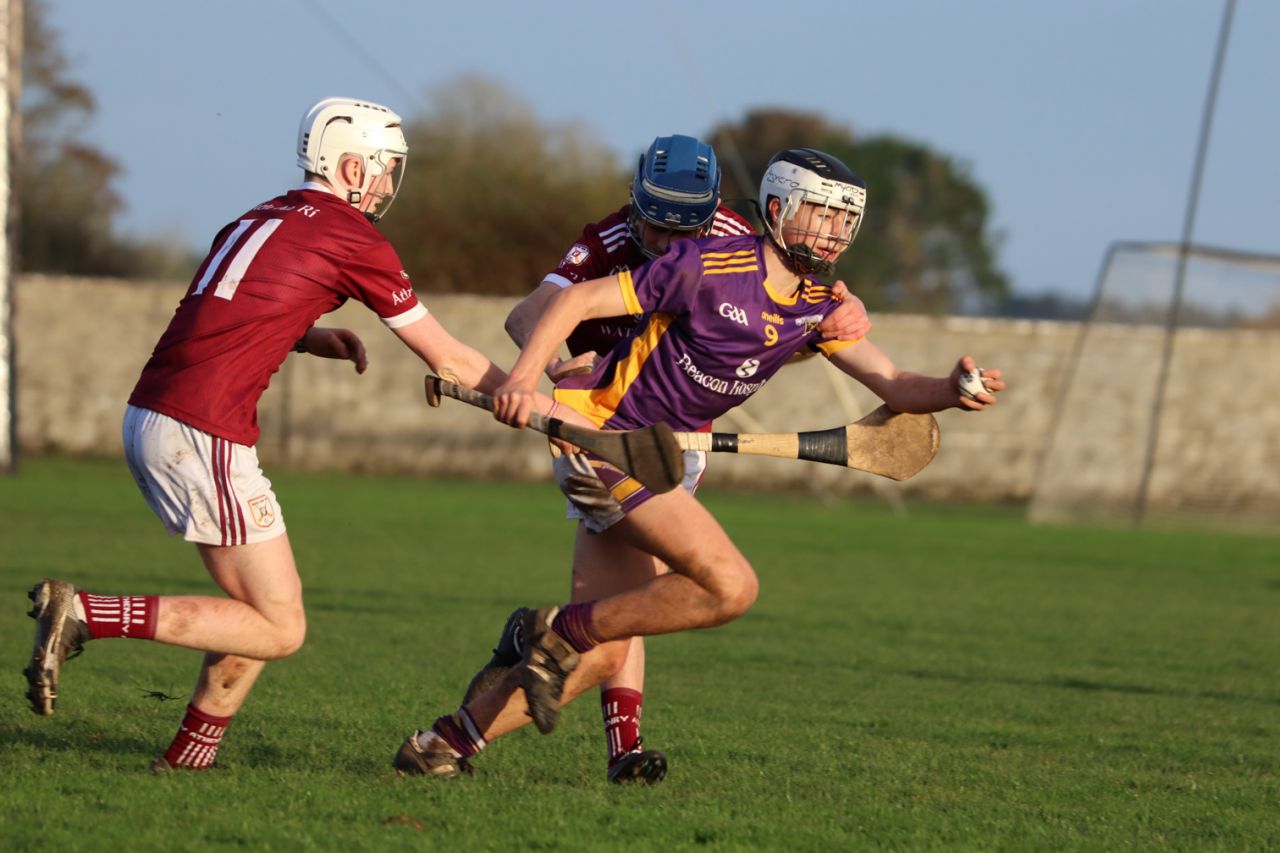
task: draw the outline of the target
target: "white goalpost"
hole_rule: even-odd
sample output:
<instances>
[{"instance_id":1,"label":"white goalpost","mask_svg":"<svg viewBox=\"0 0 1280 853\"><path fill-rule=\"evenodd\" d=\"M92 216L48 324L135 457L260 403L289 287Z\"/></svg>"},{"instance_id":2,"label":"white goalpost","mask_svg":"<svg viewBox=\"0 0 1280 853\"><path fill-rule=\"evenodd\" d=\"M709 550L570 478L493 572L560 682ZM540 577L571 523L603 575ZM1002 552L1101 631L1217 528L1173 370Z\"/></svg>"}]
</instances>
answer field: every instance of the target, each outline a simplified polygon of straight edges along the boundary
<instances>
[{"instance_id":1,"label":"white goalpost","mask_svg":"<svg viewBox=\"0 0 1280 853\"><path fill-rule=\"evenodd\" d=\"M1280 256L1169 243L1114 243L1102 264L1091 317L1081 325L1075 347L1061 370L1048 439L1042 449L1029 510L1031 521L1142 524L1147 515L1161 526L1190 516L1231 526L1272 527L1280 516L1280 395L1274 365L1280 361ZM1174 294L1175 271L1181 260L1185 268L1182 293Z\"/></svg>"},{"instance_id":2,"label":"white goalpost","mask_svg":"<svg viewBox=\"0 0 1280 853\"><path fill-rule=\"evenodd\" d=\"M0 0L0 80L0 123L5 137L0 144L0 473L12 472L16 466L16 388L13 307L13 261L14 197L12 189L12 155L16 145L17 94L20 90L20 65L22 30L22 0Z\"/></svg>"}]
</instances>

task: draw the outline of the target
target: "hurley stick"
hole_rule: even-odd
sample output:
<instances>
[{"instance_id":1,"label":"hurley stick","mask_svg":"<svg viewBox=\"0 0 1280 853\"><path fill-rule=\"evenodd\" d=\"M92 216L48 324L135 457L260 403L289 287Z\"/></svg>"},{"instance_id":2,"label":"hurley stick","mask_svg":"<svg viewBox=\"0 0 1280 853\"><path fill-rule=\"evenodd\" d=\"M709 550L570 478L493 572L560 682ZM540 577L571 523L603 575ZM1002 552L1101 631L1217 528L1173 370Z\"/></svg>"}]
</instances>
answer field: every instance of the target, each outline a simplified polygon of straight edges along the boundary
<instances>
[{"instance_id":1,"label":"hurley stick","mask_svg":"<svg viewBox=\"0 0 1280 853\"><path fill-rule=\"evenodd\" d=\"M774 434L726 433L675 433L675 440L683 449L801 459L847 467L898 480L905 480L922 470L936 455L939 445L939 429L933 415L894 413L884 405L854 423L825 430Z\"/></svg>"},{"instance_id":2,"label":"hurley stick","mask_svg":"<svg viewBox=\"0 0 1280 853\"><path fill-rule=\"evenodd\" d=\"M589 452L627 472L651 491L659 493L669 491L681 482L684 475L683 453L669 426L661 422L642 429L623 431L596 430L571 424L535 412L530 415L529 427L550 437L558 438ZM426 399L431 406L439 407L442 397L446 396L489 411L493 411L493 398L488 395L428 374L425 379Z\"/></svg>"}]
</instances>

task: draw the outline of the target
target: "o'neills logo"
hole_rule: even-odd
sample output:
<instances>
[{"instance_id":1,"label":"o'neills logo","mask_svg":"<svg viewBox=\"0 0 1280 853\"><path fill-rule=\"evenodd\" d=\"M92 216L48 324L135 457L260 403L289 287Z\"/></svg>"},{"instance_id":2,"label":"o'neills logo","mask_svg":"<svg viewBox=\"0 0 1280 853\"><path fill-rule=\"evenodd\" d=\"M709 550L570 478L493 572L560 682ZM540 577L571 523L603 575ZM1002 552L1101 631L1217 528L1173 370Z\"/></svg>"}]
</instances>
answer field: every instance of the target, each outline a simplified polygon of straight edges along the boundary
<instances>
[{"instance_id":1,"label":"o'neills logo","mask_svg":"<svg viewBox=\"0 0 1280 853\"><path fill-rule=\"evenodd\" d=\"M727 380L709 375L696 366L688 354L683 353L677 363L678 367L697 384L718 394L734 396L749 396L759 390L767 381L766 379L753 383L745 383L738 380ZM750 372L754 373L754 365Z\"/></svg>"}]
</instances>

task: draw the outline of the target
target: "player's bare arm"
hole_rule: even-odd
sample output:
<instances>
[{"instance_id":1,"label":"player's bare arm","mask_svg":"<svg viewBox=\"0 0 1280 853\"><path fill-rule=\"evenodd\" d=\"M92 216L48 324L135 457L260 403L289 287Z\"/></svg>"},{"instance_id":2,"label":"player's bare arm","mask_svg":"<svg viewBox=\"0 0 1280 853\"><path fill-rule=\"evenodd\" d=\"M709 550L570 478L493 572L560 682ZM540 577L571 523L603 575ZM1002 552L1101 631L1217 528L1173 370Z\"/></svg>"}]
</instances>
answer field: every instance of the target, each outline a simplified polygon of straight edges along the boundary
<instances>
[{"instance_id":1,"label":"player's bare arm","mask_svg":"<svg viewBox=\"0 0 1280 853\"><path fill-rule=\"evenodd\" d=\"M542 281L537 288L511 310L503 326L512 340L520 349L524 348L533 330L552 299L562 288L549 281Z\"/></svg>"},{"instance_id":2,"label":"player's bare arm","mask_svg":"<svg viewBox=\"0 0 1280 853\"><path fill-rule=\"evenodd\" d=\"M480 352L453 337L430 313L415 322L394 330L404 343L424 360L438 376L460 385L487 393L493 393L507 378L506 373ZM594 428L596 424L574 411L562 406L558 406L546 395L533 391L531 411L536 411L579 426Z\"/></svg>"},{"instance_id":3,"label":"player's bare arm","mask_svg":"<svg viewBox=\"0 0 1280 853\"><path fill-rule=\"evenodd\" d=\"M478 351L453 337L432 314L427 313L416 321L393 330L404 343L428 364L437 375L461 385L489 393L505 379L504 372Z\"/></svg>"},{"instance_id":4,"label":"player's bare arm","mask_svg":"<svg viewBox=\"0 0 1280 853\"><path fill-rule=\"evenodd\" d=\"M312 327L299 342L301 351L321 357L353 361L357 373L363 374L369 365L365 346L356 333L350 329L338 328Z\"/></svg>"},{"instance_id":5,"label":"player's bare arm","mask_svg":"<svg viewBox=\"0 0 1280 853\"><path fill-rule=\"evenodd\" d=\"M529 413L534 410L537 383L547 363L579 323L587 319L618 316L630 313L623 297L618 277L614 275L579 284L562 290L553 296L546 310L536 325L505 383L493 392L495 418L513 426L522 428L527 425Z\"/></svg>"},{"instance_id":6,"label":"player's bare arm","mask_svg":"<svg viewBox=\"0 0 1280 853\"><path fill-rule=\"evenodd\" d=\"M543 281L539 287L513 308L503 325L511 339L519 348L523 349L536 325L552 299L562 288L550 281ZM599 359L596 352L585 352L565 360L558 355L551 357L545 368L546 375L554 382L566 376L590 371Z\"/></svg>"},{"instance_id":7,"label":"player's bare arm","mask_svg":"<svg viewBox=\"0 0 1280 853\"><path fill-rule=\"evenodd\" d=\"M865 340L855 346L845 347L832 355L831 360L839 369L859 381L883 400L892 410L907 413L929 413L951 408L980 410L996 402L995 394L1005 388L1000 369L984 370L981 379L987 391L971 399L960 393L959 382L962 374L976 370L976 364L971 356L962 356L947 376L933 377L899 369L886 354L869 341Z\"/></svg>"}]
</instances>

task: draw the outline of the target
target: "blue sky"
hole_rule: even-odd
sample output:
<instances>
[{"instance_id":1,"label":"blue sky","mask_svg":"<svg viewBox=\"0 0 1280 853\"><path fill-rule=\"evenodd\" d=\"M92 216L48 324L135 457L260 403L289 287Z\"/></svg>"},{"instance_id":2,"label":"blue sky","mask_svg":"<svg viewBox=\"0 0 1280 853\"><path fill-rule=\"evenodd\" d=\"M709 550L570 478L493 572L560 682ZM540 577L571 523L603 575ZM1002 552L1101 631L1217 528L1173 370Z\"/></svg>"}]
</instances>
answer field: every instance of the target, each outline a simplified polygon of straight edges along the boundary
<instances>
[{"instance_id":1,"label":"blue sky","mask_svg":"<svg viewBox=\"0 0 1280 853\"><path fill-rule=\"evenodd\" d=\"M265 196L296 183L292 149L299 116L309 101L342 94L378 100L408 114L426 110L430 95L465 73L490 77L523 101L546 123L579 123L628 162L659 133L706 134L717 122L737 119L754 106L783 106L815 111L864 135L886 132L922 142L964 163L991 196L995 226L1004 236L998 258L1019 292L1088 297L1107 245L1116 240L1175 240L1180 238L1199 128L1222 11L1221 2L1182 0L895 0L787 3L654 0L639 4L494 0L473 4L399 0L341 4L334 0L222 0L195 4L155 0L47 0L74 77L92 88L99 108L87 135L125 168L117 186L126 200L125 229L202 248L222 224ZM1280 58L1280 2L1238 0L1195 233L1197 243L1280 255Z\"/></svg>"}]
</instances>

